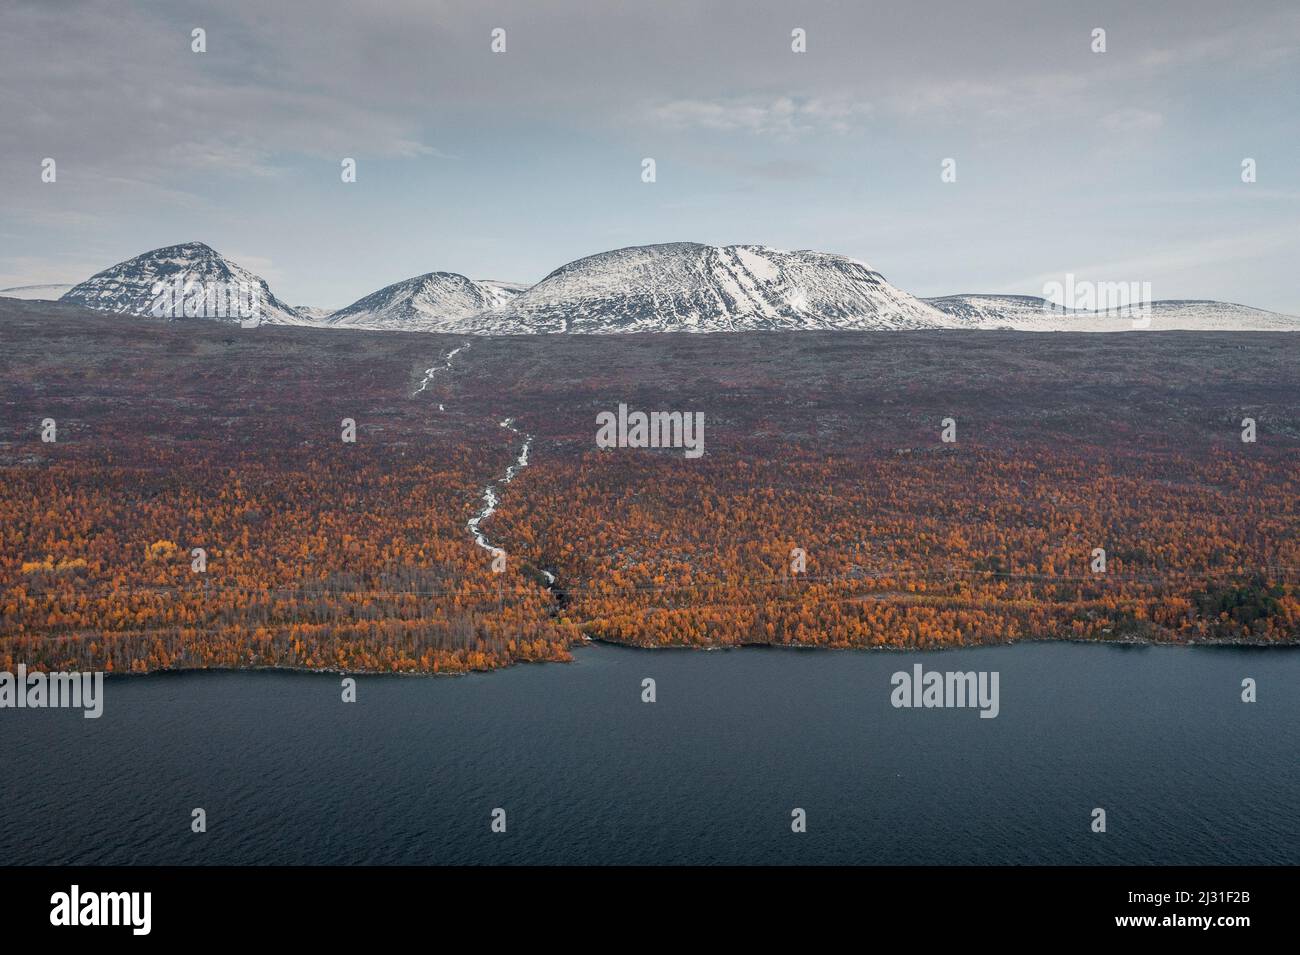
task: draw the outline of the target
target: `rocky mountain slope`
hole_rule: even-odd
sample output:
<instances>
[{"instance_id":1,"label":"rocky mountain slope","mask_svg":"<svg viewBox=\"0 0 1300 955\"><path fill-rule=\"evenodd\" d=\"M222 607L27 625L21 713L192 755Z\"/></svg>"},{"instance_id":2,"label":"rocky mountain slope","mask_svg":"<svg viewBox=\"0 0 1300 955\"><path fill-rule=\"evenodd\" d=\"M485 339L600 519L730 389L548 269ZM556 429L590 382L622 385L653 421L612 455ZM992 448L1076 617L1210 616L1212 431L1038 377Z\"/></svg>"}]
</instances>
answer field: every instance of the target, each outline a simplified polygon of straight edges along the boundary
<instances>
[{"instance_id":1,"label":"rocky mountain slope","mask_svg":"<svg viewBox=\"0 0 1300 955\"><path fill-rule=\"evenodd\" d=\"M222 256L204 243L192 242L152 250L112 266L69 289L60 300L115 314L177 318L185 318L183 302L195 300L202 290L210 287L233 289L256 299L258 321L268 324L309 324L313 323L274 296L265 280ZM177 288L177 282L182 290L180 306L174 309L170 304L159 308L160 287ZM215 316L216 308L203 308L194 318L239 322L241 315Z\"/></svg>"},{"instance_id":2,"label":"rocky mountain slope","mask_svg":"<svg viewBox=\"0 0 1300 955\"><path fill-rule=\"evenodd\" d=\"M464 320L472 316L491 313L507 304L527 287L510 283L472 280L463 275L447 272L430 272L385 287L330 315L323 323L332 326L427 331L457 331Z\"/></svg>"},{"instance_id":3,"label":"rocky mountain slope","mask_svg":"<svg viewBox=\"0 0 1300 955\"><path fill-rule=\"evenodd\" d=\"M563 266L501 308L469 318L464 328L483 334L570 332L591 333L674 331L703 332L792 329L871 329L944 327L959 324L950 316L897 289L866 264L847 257L812 251L783 251L755 245L711 246L689 242L623 248L586 257Z\"/></svg>"}]
</instances>

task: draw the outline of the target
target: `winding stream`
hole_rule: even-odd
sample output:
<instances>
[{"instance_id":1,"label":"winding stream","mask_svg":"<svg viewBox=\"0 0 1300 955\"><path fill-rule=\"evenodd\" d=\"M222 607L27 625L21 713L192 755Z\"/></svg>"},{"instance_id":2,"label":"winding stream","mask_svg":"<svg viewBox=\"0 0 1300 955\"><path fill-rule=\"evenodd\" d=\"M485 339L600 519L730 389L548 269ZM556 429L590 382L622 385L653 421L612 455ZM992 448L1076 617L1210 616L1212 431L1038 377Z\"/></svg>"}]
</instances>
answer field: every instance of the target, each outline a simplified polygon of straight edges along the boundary
<instances>
[{"instance_id":1,"label":"winding stream","mask_svg":"<svg viewBox=\"0 0 1300 955\"><path fill-rule=\"evenodd\" d=\"M482 493L483 506L467 523L466 527L478 546L494 554L500 549L489 540L482 530L481 524L493 515L500 501L497 491L498 487L508 484L529 464L529 454L534 436L525 433L516 427L514 418L508 418L500 422L499 426L523 437L523 444L517 457L501 478L485 486ZM419 388L412 394L413 398L424 392L437 373L450 370L455 356L469 348L471 343L467 342L448 352L441 365L436 365L427 369ZM538 568L546 579L548 588L557 580L552 572ZM439 403L439 411L445 411L444 405Z\"/></svg>"},{"instance_id":2,"label":"winding stream","mask_svg":"<svg viewBox=\"0 0 1300 955\"><path fill-rule=\"evenodd\" d=\"M479 512L467 522L467 528L479 546L495 554L499 548L491 543L481 529L481 524L494 513L499 502L497 487L510 483L529 463L529 454L534 437L521 431L515 425L513 418L508 418L500 422L499 426L524 437L523 443L518 456L499 481L486 486L482 494L483 505ZM547 587L551 587L556 581L555 575L547 569L537 568L546 579Z\"/></svg>"},{"instance_id":3,"label":"winding stream","mask_svg":"<svg viewBox=\"0 0 1300 955\"><path fill-rule=\"evenodd\" d=\"M441 371L450 371L454 357L470 347L470 342L466 343L451 350L444 356L442 365L437 365L426 369L425 376L419 387L412 395L412 398L425 391L435 375ZM439 411L445 411L444 405L439 404Z\"/></svg>"},{"instance_id":4,"label":"winding stream","mask_svg":"<svg viewBox=\"0 0 1300 955\"><path fill-rule=\"evenodd\" d=\"M510 483L521 470L528 465L528 458L533 436L524 434L524 440L521 450L514 464L509 467L499 481L486 485L482 497L484 504L478 513L468 521L467 528L479 546L493 552L499 548L491 544L481 530L480 525L494 513L499 502L496 490L498 486ZM500 422L499 426L509 430L515 434L523 434L515 425L513 418L508 418Z\"/></svg>"}]
</instances>

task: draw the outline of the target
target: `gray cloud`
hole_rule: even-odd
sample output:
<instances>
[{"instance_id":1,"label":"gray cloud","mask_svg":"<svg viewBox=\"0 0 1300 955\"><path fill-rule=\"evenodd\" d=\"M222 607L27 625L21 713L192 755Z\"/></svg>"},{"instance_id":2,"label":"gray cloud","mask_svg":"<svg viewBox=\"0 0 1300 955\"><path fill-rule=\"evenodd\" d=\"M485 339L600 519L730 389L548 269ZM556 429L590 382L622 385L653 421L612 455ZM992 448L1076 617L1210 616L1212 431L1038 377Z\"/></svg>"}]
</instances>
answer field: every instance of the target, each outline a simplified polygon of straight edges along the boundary
<instances>
[{"instance_id":1,"label":"gray cloud","mask_svg":"<svg viewBox=\"0 0 1300 955\"><path fill-rule=\"evenodd\" d=\"M758 189L768 205L736 200L736 222L777 231L744 239L830 246L879 238L856 227L806 236L798 223L839 222L846 202L880 203L883 189L907 190L911 165L929 170L940 156L962 155L963 185L927 212L953 223L977 220L958 200L977 189L984 209L1014 209L1026 191L1125 190L1134 169L1123 165L1144 149L1153 163L1190 162L1187 143L1241 142L1240 155L1268 132L1295 145L1292 81L1300 48L1300 8L1288 0L1261 0L1244 10L1213 0L1044 4L1035 0L944 0L875 4L836 0L657 0L653 3L598 3L593 0L395 0L363 4L333 0L89 3L9 2L0 31L0 174L4 231L91 256L130 247L145 209L164 210L180 223L171 240L205 237L184 221L259 228L267 194L288 196L308 165L327 179L342 156L418 167L425 177L409 200L436 208L429 182L461 189L486 159L516 154L515 179L536 175L550 198L579 210L566 225L579 252L612 232L661 234L665 210L708 207L716 223L730 195ZM621 208L587 203L596 151L661 156L662 205L639 193ZM503 248L504 235L532 231L528 204L494 208L485 194L481 212L500 232L466 248ZM335 205L284 208L284 217L322 222L341 213ZM875 215L901 222L931 200L919 194ZM674 156L715 177L691 196ZM1278 192L1295 191L1276 154L1260 158ZM36 175L44 155L59 161L59 189L53 196ZM492 266L492 272L541 270L556 263L530 260ZM799 183L798 207L781 211L779 188ZM1108 30L1108 53L1089 53L1090 30ZM508 53L488 51L493 27L507 30ZM190 52L190 30L206 28L208 53ZM807 29L808 53L790 52L792 28ZM411 241L406 234L373 234L372 248ZM480 223L449 220L436 227L465 234ZM1230 169L1240 156L1206 157ZM1255 137L1229 135L1248 120ZM13 275L17 259L0 260L0 270ZM248 249L278 262L282 251ZM874 260L874 249L841 248Z\"/></svg>"}]
</instances>

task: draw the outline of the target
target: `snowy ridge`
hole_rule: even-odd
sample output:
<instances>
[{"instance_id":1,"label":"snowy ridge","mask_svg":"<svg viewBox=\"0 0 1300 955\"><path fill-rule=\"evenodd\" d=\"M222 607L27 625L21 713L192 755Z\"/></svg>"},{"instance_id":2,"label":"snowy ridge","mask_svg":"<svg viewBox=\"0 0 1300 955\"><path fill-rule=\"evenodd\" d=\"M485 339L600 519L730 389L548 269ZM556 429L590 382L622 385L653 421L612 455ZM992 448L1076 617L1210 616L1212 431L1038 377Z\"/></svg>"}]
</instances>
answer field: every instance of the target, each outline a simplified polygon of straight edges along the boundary
<instances>
[{"instance_id":1,"label":"snowy ridge","mask_svg":"<svg viewBox=\"0 0 1300 955\"><path fill-rule=\"evenodd\" d=\"M947 315L896 288L866 264L847 257L812 251L785 251L754 245L716 247L691 242L623 248L586 257L565 265L497 311L472 317L460 328L481 334L594 333L670 331L711 332L751 330L859 328L868 329L945 327L960 324Z\"/></svg>"},{"instance_id":2,"label":"snowy ridge","mask_svg":"<svg viewBox=\"0 0 1300 955\"><path fill-rule=\"evenodd\" d=\"M33 285L0 290L0 297L53 298L121 315L150 315L156 283L245 283L259 294L263 323L485 335L564 333L703 332L854 329L867 330L952 328L1091 332L1141 330L1297 331L1300 318L1237 304L1196 300L1163 300L1137 311L1099 312L1058 308L1038 296L971 294L919 299L892 285L866 263L845 256L808 250L786 251L759 245L713 246L687 242L627 247L584 257L557 268L536 285L473 279L454 272L429 272L382 288L339 310L286 306L271 293L266 281L218 254L205 244L194 242L154 250L113 266L75 286Z\"/></svg>"},{"instance_id":3,"label":"snowy ridge","mask_svg":"<svg viewBox=\"0 0 1300 955\"><path fill-rule=\"evenodd\" d=\"M27 300L57 300L74 286L65 284L47 284L43 285L29 285L0 289L0 297Z\"/></svg>"},{"instance_id":4,"label":"snowy ridge","mask_svg":"<svg viewBox=\"0 0 1300 955\"><path fill-rule=\"evenodd\" d=\"M324 323L333 326L442 332L460 330L462 321L470 316L499 309L516 296L523 287L512 283L472 280L460 274L447 272L430 272L385 287L332 314Z\"/></svg>"},{"instance_id":5,"label":"snowy ridge","mask_svg":"<svg viewBox=\"0 0 1300 955\"><path fill-rule=\"evenodd\" d=\"M323 324L336 310L334 309L303 305L296 305L292 307L296 313L303 318L307 319L316 324Z\"/></svg>"},{"instance_id":6,"label":"snowy ridge","mask_svg":"<svg viewBox=\"0 0 1300 955\"><path fill-rule=\"evenodd\" d=\"M928 304L959 321L962 327L981 329L1003 328L1024 331L1062 331L1095 332L1127 331L1136 329L1155 330L1300 331L1300 318L1237 304L1202 300L1158 300L1141 307L1098 312L1061 308L1040 297L1008 295L956 295L923 300Z\"/></svg>"},{"instance_id":7,"label":"snowy ridge","mask_svg":"<svg viewBox=\"0 0 1300 955\"><path fill-rule=\"evenodd\" d=\"M171 284L179 277L184 285L196 287L208 283L244 284L258 298L260 323L301 325L313 323L275 297L263 279L225 258L204 243L192 242L153 250L117 264L72 287L60 300L115 314L149 316L157 295L154 290L156 283ZM202 320L238 322L237 316Z\"/></svg>"}]
</instances>

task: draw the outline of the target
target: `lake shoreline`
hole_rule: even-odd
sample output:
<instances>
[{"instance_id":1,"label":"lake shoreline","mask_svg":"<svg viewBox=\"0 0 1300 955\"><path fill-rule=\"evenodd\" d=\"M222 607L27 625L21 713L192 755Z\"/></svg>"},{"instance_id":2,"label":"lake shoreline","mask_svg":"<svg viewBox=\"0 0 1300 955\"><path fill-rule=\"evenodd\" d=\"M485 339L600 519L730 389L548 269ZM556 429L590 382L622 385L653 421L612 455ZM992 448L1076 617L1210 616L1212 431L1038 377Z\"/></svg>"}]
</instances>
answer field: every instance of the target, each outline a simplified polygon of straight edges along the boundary
<instances>
[{"instance_id":1,"label":"lake shoreline","mask_svg":"<svg viewBox=\"0 0 1300 955\"><path fill-rule=\"evenodd\" d=\"M1028 638L1020 640L921 648L892 646L844 647L809 644L779 644L759 642L709 646L670 645L650 646L592 638L588 638L572 647L577 650L594 645L647 652L666 651L687 651L705 653L762 649L836 653L911 653L934 654L947 652L1027 645L1060 644L1111 646L1129 649L1152 647L1199 649L1231 649L1300 650L1300 642L1286 643L1236 640L1187 642L1151 640L1107 640L1072 638ZM391 676L420 678L463 677L537 665L556 664L569 665L577 660L519 660L498 666L458 671L390 670L361 670L332 667L274 666L230 666L166 668L139 672L112 672L107 677L146 677L167 674L202 673L277 673L349 676Z\"/></svg>"}]
</instances>

